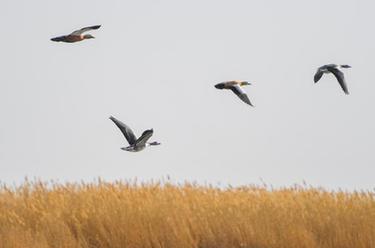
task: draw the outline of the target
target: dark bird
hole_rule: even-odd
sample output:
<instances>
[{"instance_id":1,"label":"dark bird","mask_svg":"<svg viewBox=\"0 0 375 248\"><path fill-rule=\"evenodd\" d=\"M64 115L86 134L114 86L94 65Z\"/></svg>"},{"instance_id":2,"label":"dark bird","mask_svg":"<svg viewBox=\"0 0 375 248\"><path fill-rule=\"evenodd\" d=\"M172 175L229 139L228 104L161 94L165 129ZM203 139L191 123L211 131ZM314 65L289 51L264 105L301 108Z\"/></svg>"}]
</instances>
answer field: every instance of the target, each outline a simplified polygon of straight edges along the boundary
<instances>
[{"instance_id":1,"label":"dark bird","mask_svg":"<svg viewBox=\"0 0 375 248\"><path fill-rule=\"evenodd\" d=\"M118 120L112 116L111 115L109 119L113 121L117 127L118 127L125 137L129 144L129 146L120 148L125 151L135 152L138 152L144 149L146 148L144 147L151 146L159 145L162 143L156 142L147 142L153 134L153 129L150 129L143 132L141 136L137 139L132 130L125 124Z\"/></svg>"},{"instance_id":2,"label":"dark bird","mask_svg":"<svg viewBox=\"0 0 375 248\"><path fill-rule=\"evenodd\" d=\"M351 66L347 65L341 65L331 64L327 64L329 65L324 65L318 68L316 73L314 77L314 82L316 83L320 80L323 75L323 74L327 74L331 73L335 76L339 83L342 89L345 93L345 94L349 94L349 93L344 76L343 72L338 69L341 68L351 68Z\"/></svg>"},{"instance_id":3,"label":"dark bird","mask_svg":"<svg viewBox=\"0 0 375 248\"><path fill-rule=\"evenodd\" d=\"M59 36L51 39L51 41L59 42L63 42L72 43L81 41L87 39L91 39L96 38L90 34L84 34L82 33L92 30L100 29L101 25L94 25L96 26L91 26L80 29L75 31L68 35Z\"/></svg>"},{"instance_id":4,"label":"dark bird","mask_svg":"<svg viewBox=\"0 0 375 248\"><path fill-rule=\"evenodd\" d=\"M242 88L241 86L247 85L251 85L250 83L246 81L241 81L236 80L232 81L228 81L216 84L215 87L215 88L220 89L227 89L232 91L244 102L251 106L253 106L248 97L246 93Z\"/></svg>"}]
</instances>

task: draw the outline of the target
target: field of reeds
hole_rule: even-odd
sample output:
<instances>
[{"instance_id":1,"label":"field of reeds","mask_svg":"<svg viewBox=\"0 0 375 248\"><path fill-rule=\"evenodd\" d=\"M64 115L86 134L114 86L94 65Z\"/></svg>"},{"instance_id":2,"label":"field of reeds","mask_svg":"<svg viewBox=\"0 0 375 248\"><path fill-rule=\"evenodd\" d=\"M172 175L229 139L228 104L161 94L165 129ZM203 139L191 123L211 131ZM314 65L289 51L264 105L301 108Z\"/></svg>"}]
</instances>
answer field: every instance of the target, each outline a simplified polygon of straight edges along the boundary
<instances>
[{"instance_id":1,"label":"field of reeds","mask_svg":"<svg viewBox=\"0 0 375 248\"><path fill-rule=\"evenodd\" d=\"M234 187L221 188L191 184L176 185L168 183L154 183L119 182L107 183L99 180L91 184L67 184L32 182L26 181L23 185L15 187L1 186L0 193L0 247L40 248L49 247L61 248L88 247L135 248L233 248L241 247L256 248L375 248L375 201L374 192L331 192L304 186L281 189L272 189L254 186L233 188Z\"/></svg>"}]
</instances>

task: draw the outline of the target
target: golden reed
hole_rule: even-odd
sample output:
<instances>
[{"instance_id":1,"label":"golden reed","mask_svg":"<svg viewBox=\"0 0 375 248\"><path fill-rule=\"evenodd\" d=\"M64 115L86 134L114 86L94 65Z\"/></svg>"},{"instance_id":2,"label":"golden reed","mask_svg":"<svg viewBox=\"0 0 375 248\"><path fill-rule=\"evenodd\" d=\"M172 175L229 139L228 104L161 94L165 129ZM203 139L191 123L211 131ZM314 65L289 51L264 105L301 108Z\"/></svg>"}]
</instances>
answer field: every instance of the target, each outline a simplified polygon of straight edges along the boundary
<instances>
[{"instance_id":1,"label":"golden reed","mask_svg":"<svg viewBox=\"0 0 375 248\"><path fill-rule=\"evenodd\" d=\"M67 184L32 182L27 181L21 186L11 188L5 185L0 187L0 248L41 248L48 247L61 248L88 247L133 248L291 248L375 248L375 203L374 192L333 192L304 186L281 189L271 189L253 186L235 188L229 187L222 189L215 187L192 184L174 185L167 182L159 183L114 182L108 183L99 180L94 183Z\"/></svg>"}]
</instances>

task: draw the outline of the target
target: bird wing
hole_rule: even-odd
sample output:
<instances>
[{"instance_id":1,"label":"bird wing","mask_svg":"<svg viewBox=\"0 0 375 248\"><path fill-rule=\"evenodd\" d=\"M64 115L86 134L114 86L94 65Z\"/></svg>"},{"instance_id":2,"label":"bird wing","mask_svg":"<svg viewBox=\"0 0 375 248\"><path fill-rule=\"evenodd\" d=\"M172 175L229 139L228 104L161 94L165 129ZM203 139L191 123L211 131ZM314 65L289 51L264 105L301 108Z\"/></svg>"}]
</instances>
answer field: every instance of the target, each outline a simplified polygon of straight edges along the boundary
<instances>
[{"instance_id":1,"label":"bird wing","mask_svg":"<svg viewBox=\"0 0 375 248\"><path fill-rule=\"evenodd\" d=\"M219 83L215 85L215 88L220 89L224 89L225 85L225 83Z\"/></svg>"},{"instance_id":2,"label":"bird wing","mask_svg":"<svg viewBox=\"0 0 375 248\"><path fill-rule=\"evenodd\" d=\"M95 30L100 28L102 26L100 25L96 25L94 26L84 27L84 28L77 30L71 33L70 35L77 35L77 36L82 34L83 33L91 30Z\"/></svg>"},{"instance_id":3,"label":"bird wing","mask_svg":"<svg viewBox=\"0 0 375 248\"><path fill-rule=\"evenodd\" d=\"M327 69L327 70L334 74L334 75L338 81L341 87L345 93L345 94L349 94L347 86L345 80L343 72L342 72L339 70L335 68L330 67L328 68Z\"/></svg>"},{"instance_id":4,"label":"bird wing","mask_svg":"<svg viewBox=\"0 0 375 248\"><path fill-rule=\"evenodd\" d=\"M52 41L57 41L55 42L64 41L66 37L64 34L64 36L60 36L49 39Z\"/></svg>"},{"instance_id":5,"label":"bird wing","mask_svg":"<svg viewBox=\"0 0 375 248\"><path fill-rule=\"evenodd\" d=\"M317 83L321 78L323 74L323 71L319 69L318 69L315 75L314 76L314 82Z\"/></svg>"},{"instance_id":6,"label":"bird wing","mask_svg":"<svg viewBox=\"0 0 375 248\"><path fill-rule=\"evenodd\" d=\"M244 102L250 105L251 106L253 106L248 97L245 91L238 85L234 85L228 88L230 89Z\"/></svg>"},{"instance_id":7,"label":"bird wing","mask_svg":"<svg viewBox=\"0 0 375 248\"><path fill-rule=\"evenodd\" d=\"M140 145L141 146L145 145L147 141L148 141L153 134L153 129L149 129L149 130L144 131L140 137L136 140L136 145Z\"/></svg>"},{"instance_id":8,"label":"bird wing","mask_svg":"<svg viewBox=\"0 0 375 248\"><path fill-rule=\"evenodd\" d=\"M136 138L136 137L131 129L125 124L118 120L112 116L109 119L113 121L123 134L130 145L136 144L135 143L137 139Z\"/></svg>"}]
</instances>

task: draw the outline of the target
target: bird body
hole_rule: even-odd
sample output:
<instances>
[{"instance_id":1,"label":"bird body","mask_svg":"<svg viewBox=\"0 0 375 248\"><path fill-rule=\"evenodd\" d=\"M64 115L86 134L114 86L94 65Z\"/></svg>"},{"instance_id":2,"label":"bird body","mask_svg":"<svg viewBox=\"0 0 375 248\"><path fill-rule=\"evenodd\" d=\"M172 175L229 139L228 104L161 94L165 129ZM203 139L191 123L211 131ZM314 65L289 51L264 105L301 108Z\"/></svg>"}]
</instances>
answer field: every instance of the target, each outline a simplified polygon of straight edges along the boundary
<instances>
[{"instance_id":1,"label":"bird body","mask_svg":"<svg viewBox=\"0 0 375 248\"><path fill-rule=\"evenodd\" d=\"M153 129L145 130L139 138L137 139L132 130L125 124L114 117L112 116L111 115L109 119L113 121L117 127L118 127L125 137L129 144L129 146L120 148L123 149L121 150L132 152L137 152L141 151L147 147L150 146L160 145L160 143L158 142L148 142L148 141L151 137L153 134Z\"/></svg>"},{"instance_id":2,"label":"bird body","mask_svg":"<svg viewBox=\"0 0 375 248\"><path fill-rule=\"evenodd\" d=\"M252 85L248 82L246 81L235 80L231 80L233 81L228 81L216 84L215 87L215 88L220 89L227 89L232 91L244 102L251 106L253 106L248 97L246 93L242 88L242 86L248 85Z\"/></svg>"},{"instance_id":3,"label":"bird body","mask_svg":"<svg viewBox=\"0 0 375 248\"><path fill-rule=\"evenodd\" d=\"M330 64L326 64L328 65L324 65L318 68L317 71L314 76L314 82L316 83L320 80L323 75L323 74L327 74L332 73L336 78L345 94L349 94L349 93L343 73L339 68L351 68L351 66L347 65L342 65Z\"/></svg>"},{"instance_id":4,"label":"bird body","mask_svg":"<svg viewBox=\"0 0 375 248\"><path fill-rule=\"evenodd\" d=\"M100 28L102 26L100 25L94 25L96 26L91 26L80 29L75 31L68 35L59 36L51 39L51 41L60 42L72 43L81 41L87 39L91 39L96 38L90 34L82 34L90 30L95 30Z\"/></svg>"}]
</instances>

